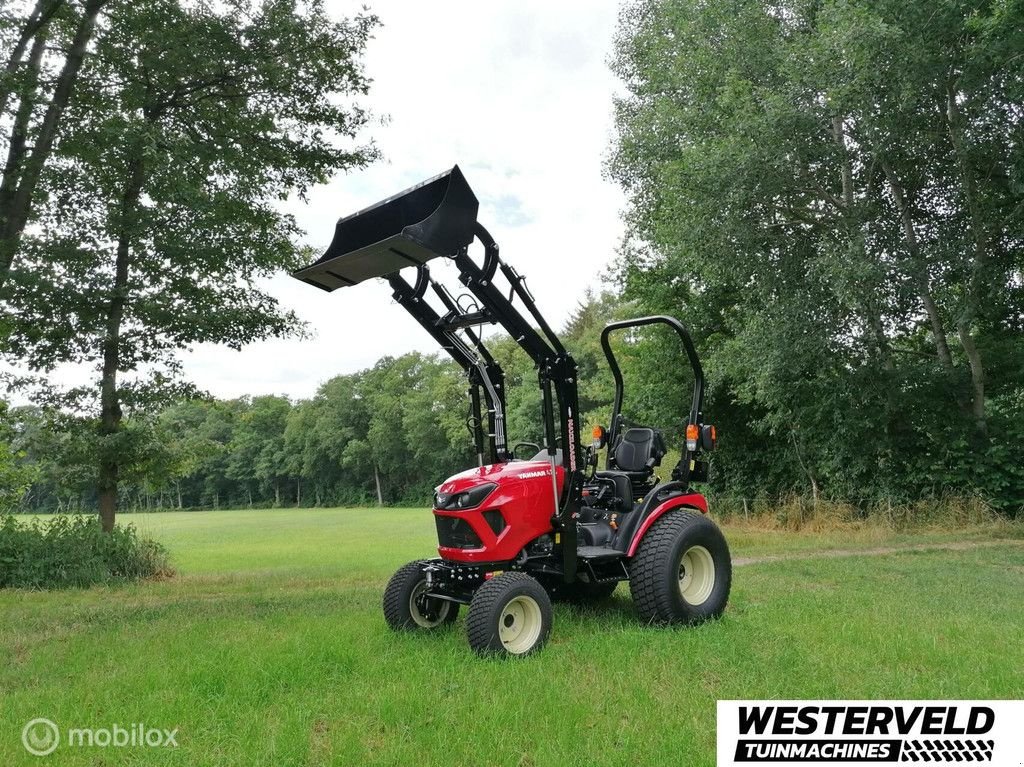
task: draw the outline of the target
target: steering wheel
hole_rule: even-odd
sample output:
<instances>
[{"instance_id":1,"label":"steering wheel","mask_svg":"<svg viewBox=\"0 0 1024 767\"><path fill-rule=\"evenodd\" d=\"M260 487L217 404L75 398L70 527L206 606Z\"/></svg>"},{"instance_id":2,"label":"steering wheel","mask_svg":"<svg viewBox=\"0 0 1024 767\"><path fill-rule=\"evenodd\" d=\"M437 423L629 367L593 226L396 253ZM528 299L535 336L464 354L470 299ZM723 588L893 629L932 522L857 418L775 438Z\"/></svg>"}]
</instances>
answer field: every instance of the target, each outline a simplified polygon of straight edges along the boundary
<instances>
[{"instance_id":1,"label":"steering wheel","mask_svg":"<svg viewBox=\"0 0 1024 767\"><path fill-rule=\"evenodd\" d=\"M524 441L521 441L514 444L512 454L515 459L519 454L519 448L523 446L529 447L533 447L533 454L540 452L540 446L536 443Z\"/></svg>"}]
</instances>

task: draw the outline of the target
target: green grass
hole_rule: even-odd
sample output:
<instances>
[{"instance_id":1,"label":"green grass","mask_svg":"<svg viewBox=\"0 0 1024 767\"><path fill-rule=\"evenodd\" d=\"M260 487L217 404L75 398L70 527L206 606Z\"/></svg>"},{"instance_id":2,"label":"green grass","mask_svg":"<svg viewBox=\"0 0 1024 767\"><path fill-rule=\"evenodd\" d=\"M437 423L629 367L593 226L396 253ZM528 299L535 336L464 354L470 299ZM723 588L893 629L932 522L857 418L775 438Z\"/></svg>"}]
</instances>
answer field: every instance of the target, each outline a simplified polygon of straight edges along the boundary
<instances>
[{"instance_id":1,"label":"green grass","mask_svg":"<svg viewBox=\"0 0 1024 767\"><path fill-rule=\"evenodd\" d=\"M977 549L774 562L737 568L729 610L722 620L696 629L666 630L638 625L625 587L604 607L584 609L556 606L553 638L541 655L513 662L477 660L466 647L462 622L437 635L393 635L385 627L378 605L384 582L401 563L433 553L433 524L423 509L172 513L134 516L129 521L168 546L180 575L168 581L60 592L0 591L0 764L343 765L355 764L452 765L714 764L715 700L733 698L995 698L1024 696L1024 656L1018 635L1024 619L1024 547L1014 542ZM63 747L46 760L29 756L19 743L23 723L41 715L67 728L143 722L158 728L180 727L176 750ZM735 556L919 542L921 537L888 537L878 532L805 534L726 530ZM929 532L924 541L962 540L963 534Z\"/></svg>"}]
</instances>

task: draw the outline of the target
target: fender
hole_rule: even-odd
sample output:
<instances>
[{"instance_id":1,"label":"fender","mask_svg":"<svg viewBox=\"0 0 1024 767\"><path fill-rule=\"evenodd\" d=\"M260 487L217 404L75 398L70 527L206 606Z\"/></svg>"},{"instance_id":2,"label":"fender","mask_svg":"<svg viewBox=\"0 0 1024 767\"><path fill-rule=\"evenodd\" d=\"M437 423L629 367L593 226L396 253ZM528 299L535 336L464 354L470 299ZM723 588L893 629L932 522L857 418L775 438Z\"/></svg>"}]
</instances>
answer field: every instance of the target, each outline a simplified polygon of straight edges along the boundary
<instances>
[{"instance_id":1,"label":"fender","mask_svg":"<svg viewBox=\"0 0 1024 767\"><path fill-rule=\"evenodd\" d=\"M639 529L634 536L626 553L627 557L633 557L640 542L648 530L660 516L671 510L682 507L692 508L707 515L708 507L705 497L699 493L692 493L670 498L655 508L642 523Z\"/></svg>"}]
</instances>

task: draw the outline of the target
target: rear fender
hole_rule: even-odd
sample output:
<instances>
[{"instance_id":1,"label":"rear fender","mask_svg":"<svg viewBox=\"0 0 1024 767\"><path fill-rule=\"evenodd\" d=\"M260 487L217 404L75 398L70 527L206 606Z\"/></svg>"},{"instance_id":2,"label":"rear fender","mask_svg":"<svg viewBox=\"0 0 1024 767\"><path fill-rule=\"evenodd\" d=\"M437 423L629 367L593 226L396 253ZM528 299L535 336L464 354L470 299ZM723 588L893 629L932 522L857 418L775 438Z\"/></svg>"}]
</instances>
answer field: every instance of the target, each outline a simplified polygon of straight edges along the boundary
<instances>
[{"instance_id":1,"label":"rear fender","mask_svg":"<svg viewBox=\"0 0 1024 767\"><path fill-rule=\"evenodd\" d=\"M706 498L701 493L692 493L668 499L651 511L641 524L630 543L626 553L628 557L633 557L643 537L654 523L664 514L677 508L690 508L707 515L708 508Z\"/></svg>"}]
</instances>

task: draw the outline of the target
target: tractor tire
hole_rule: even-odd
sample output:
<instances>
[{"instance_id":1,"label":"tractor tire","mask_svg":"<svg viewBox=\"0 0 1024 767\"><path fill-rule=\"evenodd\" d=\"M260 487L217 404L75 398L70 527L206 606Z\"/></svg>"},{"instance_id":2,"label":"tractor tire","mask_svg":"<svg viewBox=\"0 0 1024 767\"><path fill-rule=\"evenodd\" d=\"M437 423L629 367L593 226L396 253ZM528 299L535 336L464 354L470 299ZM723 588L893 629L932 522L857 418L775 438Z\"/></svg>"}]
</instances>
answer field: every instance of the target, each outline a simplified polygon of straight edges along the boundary
<instances>
[{"instance_id":1,"label":"tractor tire","mask_svg":"<svg viewBox=\"0 0 1024 767\"><path fill-rule=\"evenodd\" d=\"M429 562L425 560L418 560L401 567L389 581L383 595L383 609L385 620L391 629L397 631L431 630L448 625L455 621L459 610L459 603L422 596L426 590L426 577L423 569Z\"/></svg>"},{"instance_id":2,"label":"tractor tire","mask_svg":"<svg viewBox=\"0 0 1024 767\"><path fill-rule=\"evenodd\" d=\"M548 639L552 625L552 608L548 594L538 581L525 573L510 572L499 575L487 581L477 589L470 604L466 623L468 641L473 651L482 656L524 656L539 650Z\"/></svg>"},{"instance_id":3,"label":"tractor tire","mask_svg":"<svg viewBox=\"0 0 1024 767\"><path fill-rule=\"evenodd\" d=\"M648 623L694 625L720 616L726 607L731 585L731 560L728 546L720 530L710 519L699 513L684 511L670 511L655 522L645 535L630 566L630 587L634 603L641 619Z\"/></svg>"}]
</instances>

